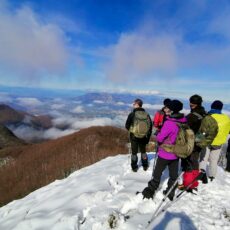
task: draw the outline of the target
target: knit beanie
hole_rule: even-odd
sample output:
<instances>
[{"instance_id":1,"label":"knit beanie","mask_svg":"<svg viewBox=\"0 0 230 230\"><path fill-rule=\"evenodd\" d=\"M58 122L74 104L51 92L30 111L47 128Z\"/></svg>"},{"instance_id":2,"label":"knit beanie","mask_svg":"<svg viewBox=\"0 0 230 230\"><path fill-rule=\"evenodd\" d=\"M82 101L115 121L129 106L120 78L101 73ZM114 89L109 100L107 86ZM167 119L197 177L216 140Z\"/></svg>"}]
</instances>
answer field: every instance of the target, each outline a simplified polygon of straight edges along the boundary
<instances>
[{"instance_id":1,"label":"knit beanie","mask_svg":"<svg viewBox=\"0 0 230 230\"><path fill-rule=\"evenodd\" d=\"M172 111L174 112L172 113L177 113L183 109L183 103L178 100L172 100L169 105L168 108Z\"/></svg>"},{"instance_id":2,"label":"knit beanie","mask_svg":"<svg viewBox=\"0 0 230 230\"><path fill-rule=\"evenodd\" d=\"M196 94L192 96L191 96L189 100L190 102L190 103L198 105L201 105L203 100L202 101L202 97Z\"/></svg>"},{"instance_id":3,"label":"knit beanie","mask_svg":"<svg viewBox=\"0 0 230 230\"><path fill-rule=\"evenodd\" d=\"M218 100L214 101L211 105L211 109L213 109L222 110L223 106L223 103L221 101Z\"/></svg>"},{"instance_id":4,"label":"knit beanie","mask_svg":"<svg viewBox=\"0 0 230 230\"><path fill-rule=\"evenodd\" d=\"M163 102L164 106L168 107L169 103L170 105L171 99L167 98L166 99L165 98Z\"/></svg>"}]
</instances>

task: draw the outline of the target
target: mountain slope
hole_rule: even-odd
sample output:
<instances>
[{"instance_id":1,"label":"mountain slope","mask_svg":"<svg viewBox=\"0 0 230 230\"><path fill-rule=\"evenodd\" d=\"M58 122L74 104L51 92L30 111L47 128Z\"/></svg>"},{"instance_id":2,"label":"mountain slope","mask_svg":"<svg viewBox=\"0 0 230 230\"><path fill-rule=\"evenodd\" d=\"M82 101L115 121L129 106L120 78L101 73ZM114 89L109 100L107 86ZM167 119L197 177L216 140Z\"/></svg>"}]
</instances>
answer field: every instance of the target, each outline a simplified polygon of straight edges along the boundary
<instances>
[{"instance_id":1,"label":"mountain slope","mask_svg":"<svg viewBox=\"0 0 230 230\"><path fill-rule=\"evenodd\" d=\"M54 140L45 142L38 144L32 144L3 149L0 152L0 159L11 159L9 162L0 168L0 205L3 205L15 199L20 198L37 189L48 184L57 179L61 179L67 176L72 172L83 167L90 165L108 156L112 156L118 153L128 152L126 145L128 141L128 135L126 130L108 126L98 126L80 130L79 132Z\"/></svg>"},{"instance_id":2,"label":"mountain slope","mask_svg":"<svg viewBox=\"0 0 230 230\"><path fill-rule=\"evenodd\" d=\"M42 129L40 128L46 129L50 128L52 126L51 121L51 117L47 115L36 116L29 114L28 113L16 110L7 105L3 104L0 104L0 124L5 125L16 125L14 126L24 125L31 126L38 129Z\"/></svg>"},{"instance_id":3,"label":"mountain slope","mask_svg":"<svg viewBox=\"0 0 230 230\"><path fill-rule=\"evenodd\" d=\"M151 177L153 163L154 153L148 153L151 163L151 167L145 172L141 167L138 172L134 173L130 170L129 163L130 159L128 155L119 155L115 157L109 157L93 165L77 171L64 180L58 180L32 193L23 199L11 203L1 208L0 209L0 229L8 230L35 229L76 230L78 229L85 230L91 229L96 230L104 230L112 228L122 230L139 230L144 229L148 221L162 198L162 190L166 187L167 179L167 171L163 176L162 188L158 191L154 200L143 200L141 194L135 195L137 190L141 191L146 186L148 181ZM197 229L208 230L226 230L230 228L230 200L229 196L230 182L230 174L225 172L219 167L218 172L217 179L205 185L201 184L197 195L188 193L164 213L157 218L148 229L161 230L193 230Z\"/></svg>"},{"instance_id":4,"label":"mountain slope","mask_svg":"<svg viewBox=\"0 0 230 230\"><path fill-rule=\"evenodd\" d=\"M6 127L0 124L0 149L7 148L5 147L10 147L19 146L24 144L26 143L22 140L18 138Z\"/></svg>"}]
</instances>

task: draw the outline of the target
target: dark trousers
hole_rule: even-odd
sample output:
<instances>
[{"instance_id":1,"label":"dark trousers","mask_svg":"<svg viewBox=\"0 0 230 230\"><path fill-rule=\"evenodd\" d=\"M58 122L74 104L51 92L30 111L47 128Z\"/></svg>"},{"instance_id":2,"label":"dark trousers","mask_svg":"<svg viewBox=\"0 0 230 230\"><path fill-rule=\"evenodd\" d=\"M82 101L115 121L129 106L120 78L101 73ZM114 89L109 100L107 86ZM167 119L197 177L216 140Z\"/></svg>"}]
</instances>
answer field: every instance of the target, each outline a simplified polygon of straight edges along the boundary
<instances>
[{"instance_id":1,"label":"dark trousers","mask_svg":"<svg viewBox=\"0 0 230 230\"><path fill-rule=\"evenodd\" d=\"M199 168L200 154L202 149L200 147L196 146L195 146L193 151L190 156L186 157L188 158L181 159L181 165L182 171L186 171L199 170Z\"/></svg>"},{"instance_id":2,"label":"dark trousers","mask_svg":"<svg viewBox=\"0 0 230 230\"><path fill-rule=\"evenodd\" d=\"M139 151L140 149L141 155L142 165L144 166L148 166L148 157L146 153L146 139L144 138L137 138L134 137L130 138L132 154L131 161L131 167L133 168L137 167L138 159L137 154Z\"/></svg>"},{"instance_id":3,"label":"dark trousers","mask_svg":"<svg viewBox=\"0 0 230 230\"><path fill-rule=\"evenodd\" d=\"M226 154L227 162L226 171L230 172L230 137L228 140L228 145Z\"/></svg>"},{"instance_id":4,"label":"dark trousers","mask_svg":"<svg viewBox=\"0 0 230 230\"><path fill-rule=\"evenodd\" d=\"M159 186L162 174L166 167L168 166L169 173L169 177L167 190L171 188L171 187L177 179L178 177L178 171L179 159L173 160L168 160L158 157L157 160L155 168L153 173L153 177L152 180L149 181L149 185L148 185L151 189L155 191ZM174 193L175 189L171 192Z\"/></svg>"}]
</instances>

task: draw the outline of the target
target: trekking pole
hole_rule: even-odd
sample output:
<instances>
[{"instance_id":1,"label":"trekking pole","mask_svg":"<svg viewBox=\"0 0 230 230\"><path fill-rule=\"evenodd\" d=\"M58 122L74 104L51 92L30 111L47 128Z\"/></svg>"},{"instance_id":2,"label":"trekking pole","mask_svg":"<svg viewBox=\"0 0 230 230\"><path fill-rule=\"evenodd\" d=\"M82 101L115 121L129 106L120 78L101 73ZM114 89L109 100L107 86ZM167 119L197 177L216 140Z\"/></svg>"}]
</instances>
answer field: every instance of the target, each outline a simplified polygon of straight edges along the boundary
<instances>
[{"instance_id":1,"label":"trekking pole","mask_svg":"<svg viewBox=\"0 0 230 230\"><path fill-rule=\"evenodd\" d=\"M149 221L147 226L146 227L146 228L152 223L154 219L160 215L160 214L164 212L180 199L185 195L188 194L184 192L188 192L190 188L197 179L199 178L200 174L191 181L193 182L191 182L185 187L183 191L179 192L174 199L174 200L169 203L168 203L160 209L159 207L158 210L160 210L157 214L155 210L155 212L150 221ZM184 172L180 173L183 174L183 173Z\"/></svg>"},{"instance_id":2,"label":"trekking pole","mask_svg":"<svg viewBox=\"0 0 230 230\"><path fill-rule=\"evenodd\" d=\"M159 143L155 142L156 147L155 150L155 155L153 165L153 173L154 171L156 166L156 162L158 157L157 153L158 151L158 144Z\"/></svg>"},{"instance_id":3,"label":"trekking pole","mask_svg":"<svg viewBox=\"0 0 230 230\"><path fill-rule=\"evenodd\" d=\"M128 144L127 142L128 150L128 165L130 163L131 153L131 142L129 142Z\"/></svg>"},{"instance_id":4,"label":"trekking pole","mask_svg":"<svg viewBox=\"0 0 230 230\"><path fill-rule=\"evenodd\" d=\"M181 172L180 175L179 175L174 183L167 192L164 196L160 203L157 207L155 211L152 216L152 217L148 222L148 226L147 224L146 229L151 223L157 215L158 213L158 212L167 198L170 193L175 187L176 186L179 179L183 174L185 172Z\"/></svg>"}]
</instances>

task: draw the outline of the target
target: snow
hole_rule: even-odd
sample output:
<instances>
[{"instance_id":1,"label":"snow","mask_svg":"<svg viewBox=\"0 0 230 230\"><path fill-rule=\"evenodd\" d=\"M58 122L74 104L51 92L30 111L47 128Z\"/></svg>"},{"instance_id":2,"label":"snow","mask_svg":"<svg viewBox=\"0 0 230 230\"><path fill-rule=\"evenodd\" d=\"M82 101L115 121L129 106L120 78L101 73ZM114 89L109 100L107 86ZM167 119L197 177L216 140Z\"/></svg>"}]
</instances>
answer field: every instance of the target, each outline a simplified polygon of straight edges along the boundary
<instances>
[{"instance_id":1,"label":"snow","mask_svg":"<svg viewBox=\"0 0 230 230\"><path fill-rule=\"evenodd\" d=\"M151 218L153 213L163 198L162 191L166 186L168 174L167 170L162 177L161 187L153 200L143 200L141 194L136 195L136 191L142 191L146 186L151 177L155 154L153 153L148 153L150 160L150 167L146 172L140 167L137 173L132 172L130 168L130 155L118 155L114 157L109 157L95 164L77 171L72 174L67 178L62 180L58 180L30 194L22 199L13 201L0 209L0 229L9 230L88 230L103 230L112 228L122 230L138 230L145 229L148 222ZM157 217L147 229L162 230L180 230L178 229L189 230L197 229L202 230L230 230L230 174L219 167L217 177L214 181L207 184L200 184L197 195L188 193L172 205L168 210Z\"/></svg>"}]
</instances>

